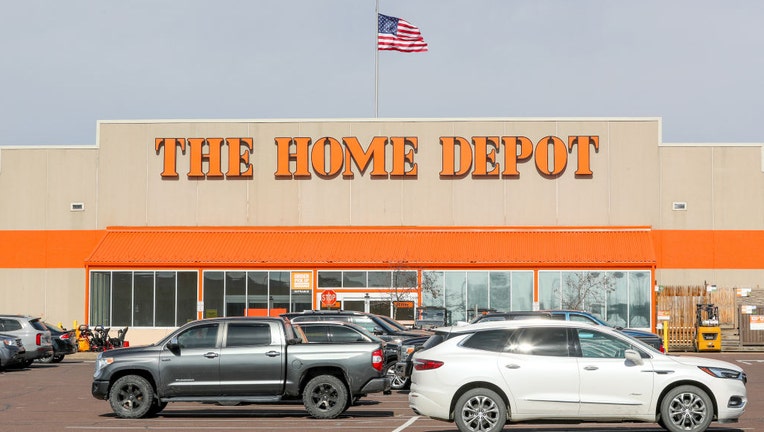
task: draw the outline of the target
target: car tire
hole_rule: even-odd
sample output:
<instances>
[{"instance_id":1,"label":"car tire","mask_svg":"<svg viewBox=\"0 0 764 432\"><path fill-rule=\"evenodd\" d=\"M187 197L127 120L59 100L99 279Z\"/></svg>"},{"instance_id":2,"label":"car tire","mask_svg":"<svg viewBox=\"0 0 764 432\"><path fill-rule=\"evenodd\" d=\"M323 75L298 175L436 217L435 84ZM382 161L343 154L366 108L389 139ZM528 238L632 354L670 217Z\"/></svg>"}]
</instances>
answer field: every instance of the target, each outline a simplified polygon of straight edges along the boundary
<instances>
[{"instance_id":1,"label":"car tire","mask_svg":"<svg viewBox=\"0 0 764 432\"><path fill-rule=\"evenodd\" d=\"M706 431L714 416L714 408L711 399L706 392L697 387L690 385L682 385L671 390L664 396L660 406L661 426L667 430L672 432L689 431Z\"/></svg>"},{"instance_id":2,"label":"car tire","mask_svg":"<svg viewBox=\"0 0 764 432\"><path fill-rule=\"evenodd\" d=\"M109 401L113 411L118 417L132 419L142 418L148 414L154 404L154 392L152 386L145 378L135 375L127 375L118 379L113 385L109 393Z\"/></svg>"},{"instance_id":3,"label":"car tire","mask_svg":"<svg viewBox=\"0 0 764 432\"><path fill-rule=\"evenodd\" d=\"M458 429L462 432L497 432L502 430L507 420L507 409L504 400L495 392L489 389L483 388L477 388L468 391L461 396L457 401L455 406L454 419Z\"/></svg>"},{"instance_id":4,"label":"car tire","mask_svg":"<svg viewBox=\"0 0 764 432\"><path fill-rule=\"evenodd\" d=\"M391 390L404 390L408 388L410 384L410 378L403 379L397 375L396 370L396 365L394 362L387 365L385 369L387 375L391 377Z\"/></svg>"},{"instance_id":5,"label":"car tire","mask_svg":"<svg viewBox=\"0 0 764 432\"><path fill-rule=\"evenodd\" d=\"M54 355L50 354L51 355L46 355L37 359L38 362L45 363L52 363L54 359Z\"/></svg>"},{"instance_id":6,"label":"car tire","mask_svg":"<svg viewBox=\"0 0 764 432\"><path fill-rule=\"evenodd\" d=\"M58 363L62 362L65 356L66 355L59 354L61 355L56 355L52 356L51 362L54 363Z\"/></svg>"},{"instance_id":7,"label":"car tire","mask_svg":"<svg viewBox=\"0 0 764 432\"><path fill-rule=\"evenodd\" d=\"M311 379L305 386L302 397L303 403L306 409L311 416L318 419L332 419L337 417L347 409L348 405L348 392L346 387L341 380L331 375L321 375Z\"/></svg>"}]
</instances>

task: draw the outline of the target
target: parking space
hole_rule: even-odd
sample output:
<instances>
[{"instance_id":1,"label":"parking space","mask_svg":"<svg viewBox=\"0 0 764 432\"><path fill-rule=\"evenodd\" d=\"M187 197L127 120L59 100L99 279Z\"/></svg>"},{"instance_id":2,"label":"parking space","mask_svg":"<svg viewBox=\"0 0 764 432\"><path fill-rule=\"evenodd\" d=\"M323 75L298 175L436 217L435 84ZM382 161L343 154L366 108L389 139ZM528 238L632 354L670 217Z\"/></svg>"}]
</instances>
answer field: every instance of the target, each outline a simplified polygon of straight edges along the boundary
<instances>
[{"instance_id":1,"label":"parking space","mask_svg":"<svg viewBox=\"0 0 764 432\"><path fill-rule=\"evenodd\" d=\"M96 400L90 394L90 386L94 367L92 355L78 355L67 358L60 364L35 364L29 369L8 371L0 374L0 430L25 432L76 431L258 431L300 431L436 432L456 431L455 425L416 416L408 407L407 392L394 392L390 395L377 394L362 400L339 418L330 420L317 420L310 417L300 403L227 407L189 403L172 403L156 418L130 420L115 418L107 401ZM713 355L742 365L749 375L749 395L753 398L745 415L740 423L731 425L712 424L711 432L738 432L764 429L764 410L756 395L764 391L764 356L760 353L731 353ZM661 431L656 424L583 424L579 425L511 425L504 429L519 432L556 432L583 430L603 432Z\"/></svg>"}]
</instances>

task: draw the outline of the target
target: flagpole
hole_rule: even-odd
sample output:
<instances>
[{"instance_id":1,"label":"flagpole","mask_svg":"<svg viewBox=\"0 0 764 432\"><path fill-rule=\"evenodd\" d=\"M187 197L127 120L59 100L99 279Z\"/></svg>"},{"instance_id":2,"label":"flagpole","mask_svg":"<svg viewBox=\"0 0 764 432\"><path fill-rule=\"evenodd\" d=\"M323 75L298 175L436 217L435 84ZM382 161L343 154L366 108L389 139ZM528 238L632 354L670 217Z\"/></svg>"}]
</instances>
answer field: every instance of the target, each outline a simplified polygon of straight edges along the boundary
<instances>
[{"instance_id":1,"label":"flagpole","mask_svg":"<svg viewBox=\"0 0 764 432\"><path fill-rule=\"evenodd\" d=\"M375 88L374 90L375 118L378 118L378 95L379 73L379 63L378 34L375 34L374 41L375 39ZM375 19L376 23L375 27L379 27L379 0L376 0L375 13Z\"/></svg>"}]
</instances>

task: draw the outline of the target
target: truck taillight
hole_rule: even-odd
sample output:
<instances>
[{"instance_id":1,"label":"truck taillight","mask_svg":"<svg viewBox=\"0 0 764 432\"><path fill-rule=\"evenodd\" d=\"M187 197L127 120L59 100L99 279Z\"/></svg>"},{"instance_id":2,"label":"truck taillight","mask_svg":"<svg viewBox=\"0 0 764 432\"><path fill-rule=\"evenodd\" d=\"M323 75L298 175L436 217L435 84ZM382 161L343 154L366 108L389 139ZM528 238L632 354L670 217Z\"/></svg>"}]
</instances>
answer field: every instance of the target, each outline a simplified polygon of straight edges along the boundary
<instances>
[{"instance_id":1,"label":"truck taillight","mask_svg":"<svg viewBox=\"0 0 764 432\"><path fill-rule=\"evenodd\" d=\"M414 359L414 370L429 370L436 369L440 367L444 364L442 361L429 360L423 359Z\"/></svg>"},{"instance_id":2,"label":"truck taillight","mask_svg":"<svg viewBox=\"0 0 764 432\"><path fill-rule=\"evenodd\" d=\"M383 369L384 363L384 359L382 349L377 349L373 351L372 356L372 365L374 369L381 372Z\"/></svg>"},{"instance_id":3,"label":"truck taillight","mask_svg":"<svg viewBox=\"0 0 764 432\"><path fill-rule=\"evenodd\" d=\"M42 344L42 336L44 336L40 333L37 333L36 336L36 345L41 346Z\"/></svg>"}]
</instances>

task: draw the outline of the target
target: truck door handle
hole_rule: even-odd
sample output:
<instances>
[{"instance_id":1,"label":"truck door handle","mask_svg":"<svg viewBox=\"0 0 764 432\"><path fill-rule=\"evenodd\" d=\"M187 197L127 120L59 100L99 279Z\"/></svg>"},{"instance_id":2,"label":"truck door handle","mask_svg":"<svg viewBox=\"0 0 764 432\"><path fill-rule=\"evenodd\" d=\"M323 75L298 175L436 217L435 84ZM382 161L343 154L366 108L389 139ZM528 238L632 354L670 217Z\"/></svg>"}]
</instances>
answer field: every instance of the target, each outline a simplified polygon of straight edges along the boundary
<instances>
[{"instance_id":1,"label":"truck door handle","mask_svg":"<svg viewBox=\"0 0 764 432\"><path fill-rule=\"evenodd\" d=\"M280 353L276 351L272 350L273 351L265 352L266 356L271 357L275 357L280 356Z\"/></svg>"},{"instance_id":2,"label":"truck door handle","mask_svg":"<svg viewBox=\"0 0 764 432\"><path fill-rule=\"evenodd\" d=\"M204 357L209 358L215 358L219 356L218 353L213 352L209 352L205 354L204 353Z\"/></svg>"}]
</instances>

